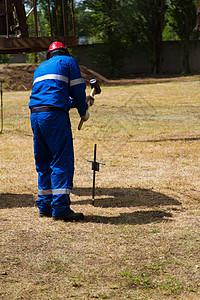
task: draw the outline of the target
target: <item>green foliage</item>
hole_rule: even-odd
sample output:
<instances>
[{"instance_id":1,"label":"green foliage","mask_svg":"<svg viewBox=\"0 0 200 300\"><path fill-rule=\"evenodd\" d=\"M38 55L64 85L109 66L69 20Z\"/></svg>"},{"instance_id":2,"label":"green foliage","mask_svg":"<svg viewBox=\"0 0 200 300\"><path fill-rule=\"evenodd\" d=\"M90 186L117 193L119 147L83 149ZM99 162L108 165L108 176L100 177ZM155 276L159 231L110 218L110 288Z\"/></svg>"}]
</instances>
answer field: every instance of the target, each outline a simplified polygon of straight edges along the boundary
<instances>
[{"instance_id":1,"label":"green foliage","mask_svg":"<svg viewBox=\"0 0 200 300\"><path fill-rule=\"evenodd\" d=\"M96 43L103 44L99 49L95 48L96 53L90 58L94 57L94 63L106 68L110 72L107 72L109 77L116 77L125 55L132 55L137 50L142 48L146 54L146 58L151 64L151 72L158 73L162 71L162 41L173 40L189 41L190 38L198 38L198 34L194 30L196 19L196 8L197 0L142 0L84 0L82 1L75 1L76 30L78 38L84 43ZM62 1L50 0L53 36L63 35ZM46 0L37 0L38 10L38 16L39 36L50 36L51 32L49 22L49 18L47 4ZM69 35L72 34L71 0L66 0L66 4L68 8L68 25ZM27 20L29 28L33 28L30 36L35 36L34 27L34 15L32 12ZM24 0L28 12L32 6L32 0ZM187 61L186 54L184 60Z\"/></svg>"},{"instance_id":2,"label":"green foliage","mask_svg":"<svg viewBox=\"0 0 200 300\"><path fill-rule=\"evenodd\" d=\"M41 1L37 1L38 8L37 11L38 20L37 18L38 24L38 35L41 36L50 36L50 28L48 15L47 2L45 6L45 4L46 1L39 0ZM29 30L29 36L35 36L35 27L34 14L33 12L28 16L27 21L27 22ZM30 1L26 1L25 7L27 12L30 11L33 6L32 1L28 0Z\"/></svg>"},{"instance_id":3,"label":"green foliage","mask_svg":"<svg viewBox=\"0 0 200 300\"><path fill-rule=\"evenodd\" d=\"M10 61L10 55L8 54L0 54L0 64L9 63Z\"/></svg>"},{"instance_id":4,"label":"green foliage","mask_svg":"<svg viewBox=\"0 0 200 300\"><path fill-rule=\"evenodd\" d=\"M169 9L169 13L172 19L171 26L178 36L182 42L183 43L184 51L183 64L185 73L190 73L189 58L189 41L191 36L194 31L196 20L196 5L195 0L172 0Z\"/></svg>"},{"instance_id":5,"label":"green foliage","mask_svg":"<svg viewBox=\"0 0 200 300\"><path fill-rule=\"evenodd\" d=\"M189 39L194 29L196 21L196 5L194 0L172 0L169 8L169 12L171 17L171 21L170 25L177 34L179 38L183 41Z\"/></svg>"},{"instance_id":6,"label":"green foliage","mask_svg":"<svg viewBox=\"0 0 200 300\"><path fill-rule=\"evenodd\" d=\"M174 41L179 40L179 38L177 34L174 30L172 26L171 25L173 21L171 16L170 15L168 11L166 13L166 18L167 18L165 27L164 28L162 36L162 40L165 41Z\"/></svg>"},{"instance_id":7,"label":"green foliage","mask_svg":"<svg viewBox=\"0 0 200 300\"><path fill-rule=\"evenodd\" d=\"M166 11L167 9L166 0L160 0L156 2L153 0L144 0L146 1L136 0L132 1L128 0L121 1L117 0L85 0L77 6L78 16L78 30L79 36L85 35L94 42L103 42L108 46L105 50L105 59L107 56L107 67L109 67L112 75L117 75L117 71L125 52L133 53L138 46L145 48L147 55L152 63L152 70L155 69L158 73L160 70L162 39L162 33L166 23Z\"/></svg>"},{"instance_id":8,"label":"green foliage","mask_svg":"<svg viewBox=\"0 0 200 300\"><path fill-rule=\"evenodd\" d=\"M51 30L48 10L47 1L45 0L38 0L37 2L38 26L38 35L41 36L50 36L51 34ZM62 4L62 1L59 1L49 0L50 6L51 19L53 35L56 36L63 36L64 32L63 25ZM35 29L34 13L32 12L27 19L28 27L32 30L28 32L30 36L35 36L35 32L34 27ZM70 11L71 9L69 0L66 0L66 4L68 13L67 17L68 19L68 29L69 35L72 35L72 19ZM30 0L24 0L27 13L29 11L30 11L33 6L33 2Z\"/></svg>"},{"instance_id":9,"label":"green foliage","mask_svg":"<svg viewBox=\"0 0 200 300\"><path fill-rule=\"evenodd\" d=\"M79 37L86 36L86 40L90 42L97 43L104 43L103 52L101 47L101 53L97 53L97 57L100 56L101 64L105 64L106 68L110 70L109 75L110 77L117 76L119 68L123 54L127 47L127 35L125 29L127 26L126 21L124 15L124 11L127 1L107 0L102 1L100 0L88 0L82 2L78 4L77 8L78 16L77 20L78 28L78 33Z\"/></svg>"}]
</instances>

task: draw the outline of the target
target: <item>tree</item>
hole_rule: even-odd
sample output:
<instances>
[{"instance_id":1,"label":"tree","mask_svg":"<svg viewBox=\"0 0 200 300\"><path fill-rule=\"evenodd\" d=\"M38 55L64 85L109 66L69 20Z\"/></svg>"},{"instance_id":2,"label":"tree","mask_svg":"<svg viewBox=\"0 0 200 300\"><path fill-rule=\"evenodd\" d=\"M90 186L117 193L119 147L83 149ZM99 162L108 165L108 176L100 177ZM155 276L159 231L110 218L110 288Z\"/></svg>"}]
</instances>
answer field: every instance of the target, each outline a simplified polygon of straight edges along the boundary
<instances>
[{"instance_id":1,"label":"tree","mask_svg":"<svg viewBox=\"0 0 200 300\"><path fill-rule=\"evenodd\" d=\"M126 1L114 0L86 0L78 4L78 31L79 35L85 34L94 42L103 43L105 47L101 47L101 62L105 64L109 72L108 76L116 76L118 72L119 67L124 50L125 46L125 42L123 32L122 19L123 21L123 6Z\"/></svg>"},{"instance_id":2,"label":"tree","mask_svg":"<svg viewBox=\"0 0 200 300\"><path fill-rule=\"evenodd\" d=\"M139 30L138 31L140 35L140 40L146 43L146 50L151 61L152 65L152 73L160 73L162 69L161 65L162 63L162 34L166 24L166 20L167 2L166 0L145 0L143 1L139 0L134 1L136 4L137 26Z\"/></svg>"},{"instance_id":3,"label":"tree","mask_svg":"<svg viewBox=\"0 0 200 300\"><path fill-rule=\"evenodd\" d=\"M171 24L172 27L182 42L184 50L183 62L184 72L186 73L190 73L189 56L189 45L190 37L192 33L194 30L196 22L196 9L195 0L172 0L169 8L169 12L171 16L173 21Z\"/></svg>"}]
</instances>

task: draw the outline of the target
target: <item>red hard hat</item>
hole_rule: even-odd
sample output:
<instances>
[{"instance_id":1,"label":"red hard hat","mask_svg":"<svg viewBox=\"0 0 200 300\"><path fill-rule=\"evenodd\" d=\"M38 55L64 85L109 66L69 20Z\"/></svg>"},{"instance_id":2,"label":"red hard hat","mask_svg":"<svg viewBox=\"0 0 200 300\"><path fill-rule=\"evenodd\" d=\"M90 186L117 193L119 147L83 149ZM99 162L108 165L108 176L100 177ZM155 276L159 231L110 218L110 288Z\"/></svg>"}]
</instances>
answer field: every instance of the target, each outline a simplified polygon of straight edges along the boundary
<instances>
[{"instance_id":1,"label":"red hard hat","mask_svg":"<svg viewBox=\"0 0 200 300\"><path fill-rule=\"evenodd\" d=\"M50 57L50 54L52 51L61 49L65 50L65 51L67 55L68 51L66 47L60 42L56 42L58 41L54 42L49 46L49 48L47 54L47 59L51 58Z\"/></svg>"},{"instance_id":2,"label":"red hard hat","mask_svg":"<svg viewBox=\"0 0 200 300\"><path fill-rule=\"evenodd\" d=\"M65 48L65 46L60 42L53 42L49 47L48 51L57 50L55 49L61 48Z\"/></svg>"}]
</instances>

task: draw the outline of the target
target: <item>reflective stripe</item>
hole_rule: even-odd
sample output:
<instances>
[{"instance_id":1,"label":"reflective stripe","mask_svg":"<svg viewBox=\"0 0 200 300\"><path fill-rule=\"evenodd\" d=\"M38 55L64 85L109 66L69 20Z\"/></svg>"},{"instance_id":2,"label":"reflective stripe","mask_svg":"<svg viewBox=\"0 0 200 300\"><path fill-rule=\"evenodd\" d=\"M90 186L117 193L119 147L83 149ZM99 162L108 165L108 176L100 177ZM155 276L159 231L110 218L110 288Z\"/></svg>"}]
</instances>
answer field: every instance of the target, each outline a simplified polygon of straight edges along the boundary
<instances>
[{"instance_id":1,"label":"reflective stripe","mask_svg":"<svg viewBox=\"0 0 200 300\"><path fill-rule=\"evenodd\" d=\"M72 86L80 84L85 83L83 79L84 78L79 78L77 79L71 80L70 82L70 86Z\"/></svg>"},{"instance_id":2,"label":"reflective stripe","mask_svg":"<svg viewBox=\"0 0 200 300\"><path fill-rule=\"evenodd\" d=\"M50 189L48 190L38 190L38 195L51 195L52 194L52 190Z\"/></svg>"},{"instance_id":3,"label":"reflective stripe","mask_svg":"<svg viewBox=\"0 0 200 300\"><path fill-rule=\"evenodd\" d=\"M53 195L62 194L70 194L70 189L53 189L52 192Z\"/></svg>"},{"instance_id":4,"label":"reflective stripe","mask_svg":"<svg viewBox=\"0 0 200 300\"><path fill-rule=\"evenodd\" d=\"M63 75L53 74L48 74L46 75L45 75L38 77L34 80L33 84L37 82L38 82L49 79L54 79L66 82L67 84L69 81L68 77L62 76Z\"/></svg>"},{"instance_id":5,"label":"reflective stripe","mask_svg":"<svg viewBox=\"0 0 200 300\"><path fill-rule=\"evenodd\" d=\"M51 190L53 189L50 189L46 190L38 190L38 195L50 195L65 194L70 194L70 191L72 190L68 189L55 189Z\"/></svg>"}]
</instances>

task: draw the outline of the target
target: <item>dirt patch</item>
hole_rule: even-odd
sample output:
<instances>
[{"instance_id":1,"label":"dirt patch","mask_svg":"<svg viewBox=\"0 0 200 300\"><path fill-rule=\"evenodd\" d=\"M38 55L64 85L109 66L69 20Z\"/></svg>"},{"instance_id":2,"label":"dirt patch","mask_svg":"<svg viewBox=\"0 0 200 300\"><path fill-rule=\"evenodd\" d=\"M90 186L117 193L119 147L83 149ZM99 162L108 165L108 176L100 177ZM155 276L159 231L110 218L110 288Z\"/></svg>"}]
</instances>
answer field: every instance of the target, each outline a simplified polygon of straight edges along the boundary
<instances>
[{"instance_id":1,"label":"dirt patch","mask_svg":"<svg viewBox=\"0 0 200 300\"><path fill-rule=\"evenodd\" d=\"M21 65L11 64L9 65L0 65L0 80L2 80L4 89L11 91L16 91L31 90L32 88L33 78L34 72L38 65L34 64L23 64ZM100 84L107 83L108 81L106 78L95 72L83 66L79 66L84 80L86 84L89 84L90 79L95 78L97 78Z\"/></svg>"},{"instance_id":2,"label":"dirt patch","mask_svg":"<svg viewBox=\"0 0 200 300\"><path fill-rule=\"evenodd\" d=\"M28 65L22 64L24 65L0 65L0 78L3 82L3 85L4 89L13 91L17 91L30 90L32 86L33 76L33 74L37 66L35 65Z\"/></svg>"},{"instance_id":3,"label":"dirt patch","mask_svg":"<svg viewBox=\"0 0 200 300\"><path fill-rule=\"evenodd\" d=\"M12 64L8 65L1 65L0 68L0 80L2 80L4 89L12 91L16 91L31 90L32 88L33 78L34 72L38 65L34 64L23 64L21 65ZM83 78L87 85L88 84L89 84L90 79L96 77L101 84L107 81L107 79L99 74L83 66L80 66L81 71Z\"/></svg>"},{"instance_id":4,"label":"dirt patch","mask_svg":"<svg viewBox=\"0 0 200 300\"><path fill-rule=\"evenodd\" d=\"M38 65L34 64L10 64L8 65L0 65L0 80L2 80L4 89L11 91L16 91L31 90L32 88L33 76L34 72ZM101 85L115 85L136 84L140 84L161 82L168 81L184 79L189 79L192 77L196 77L198 76L186 76L170 75L150 76L145 74L138 76L136 75L129 78L113 79L112 80L108 79L96 72L84 66L80 65L80 69L84 80L88 86L90 79L96 78Z\"/></svg>"}]
</instances>

